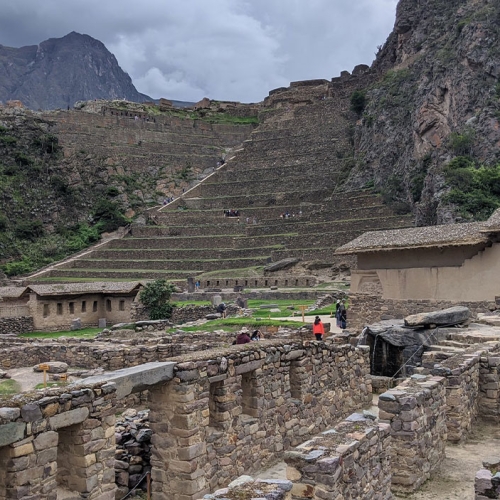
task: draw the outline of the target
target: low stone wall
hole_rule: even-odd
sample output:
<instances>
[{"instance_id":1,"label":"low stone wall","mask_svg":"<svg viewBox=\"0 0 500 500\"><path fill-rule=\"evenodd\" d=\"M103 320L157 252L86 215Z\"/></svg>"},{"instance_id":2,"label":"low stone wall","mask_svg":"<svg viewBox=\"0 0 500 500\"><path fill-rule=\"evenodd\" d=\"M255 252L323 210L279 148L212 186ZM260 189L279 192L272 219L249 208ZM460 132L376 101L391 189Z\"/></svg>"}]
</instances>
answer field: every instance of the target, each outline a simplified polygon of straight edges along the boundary
<instances>
[{"instance_id":1,"label":"low stone wall","mask_svg":"<svg viewBox=\"0 0 500 500\"><path fill-rule=\"evenodd\" d=\"M114 467L115 453L115 384L105 384L100 387L82 389L64 393L60 391L48 392L40 399L14 407L0 408L0 498L39 498L57 500L59 490L65 490L70 497L106 500L114 500L116 487Z\"/></svg>"},{"instance_id":2,"label":"low stone wall","mask_svg":"<svg viewBox=\"0 0 500 500\"><path fill-rule=\"evenodd\" d=\"M34 325L33 318L28 316L21 316L23 317L9 318L0 318L0 335L11 334L17 335L34 331Z\"/></svg>"},{"instance_id":3,"label":"low stone wall","mask_svg":"<svg viewBox=\"0 0 500 500\"><path fill-rule=\"evenodd\" d=\"M499 353L493 354L490 353L480 357L479 380L480 393L479 396L479 415L484 419L496 423L500 423L500 357Z\"/></svg>"},{"instance_id":4,"label":"low stone wall","mask_svg":"<svg viewBox=\"0 0 500 500\"><path fill-rule=\"evenodd\" d=\"M390 433L392 438L391 451L392 485L392 491L403 493L415 491L429 478L431 474L445 457L446 427L446 405L445 382L442 377L428 377L420 375L415 375L403 383L379 396L379 417L381 422L390 424Z\"/></svg>"},{"instance_id":5,"label":"low stone wall","mask_svg":"<svg viewBox=\"0 0 500 500\"><path fill-rule=\"evenodd\" d=\"M228 500L228 495L232 498L244 500L264 500L268 499L277 500L291 500L292 498L290 491L292 487L292 481L272 479L267 480L263 479L255 480L249 476L243 476L231 482L227 488L220 489L211 494L204 495L201 500Z\"/></svg>"},{"instance_id":6,"label":"low stone wall","mask_svg":"<svg viewBox=\"0 0 500 500\"><path fill-rule=\"evenodd\" d=\"M292 341L280 344L259 342L233 347L225 351L201 353L187 357L175 367L173 380L168 384L152 390L150 420L153 433L153 492L161 492L170 499L196 499L227 484L236 475L253 472L276 462L283 452L330 427L357 408L370 405L372 397L369 370L369 354L367 349L357 349L351 346L312 342L302 343ZM169 462L169 470L162 470L163 464ZM183 480L179 482L178 473L182 473Z\"/></svg>"},{"instance_id":7,"label":"low stone wall","mask_svg":"<svg viewBox=\"0 0 500 500\"><path fill-rule=\"evenodd\" d=\"M292 498L298 500L306 498L323 499L339 499L350 498L360 500L388 500L393 498L391 491L391 466L390 462L391 448L390 425L376 422L355 414L333 428L289 451L284 455L287 466L287 478L293 480Z\"/></svg>"},{"instance_id":8,"label":"low stone wall","mask_svg":"<svg viewBox=\"0 0 500 500\"><path fill-rule=\"evenodd\" d=\"M352 294L350 297L350 305L348 311L348 327L352 330L361 331L364 326L378 322L387 319L402 319L409 315L443 309L459 305L467 307L471 310L473 316L479 313L486 313L496 309L496 302L458 302L427 300L399 300L383 299L378 296L363 294Z\"/></svg>"},{"instance_id":9,"label":"low stone wall","mask_svg":"<svg viewBox=\"0 0 500 500\"><path fill-rule=\"evenodd\" d=\"M437 364L433 352L423 354L423 366L429 368L432 375L443 377L445 382L446 398L446 414L447 440L456 443L464 441L470 432L474 421L478 417L479 399L479 380L480 358L487 352L481 351L473 352L469 350L462 354L457 354Z\"/></svg>"},{"instance_id":10,"label":"low stone wall","mask_svg":"<svg viewBox=\"0 0 500 500\"><path fill-rule=\"evenodd\" d=\"M478 471L475 477L475 500L500 499L500 455L483 461L483 468Z\"/></svg>"}]
</instances>

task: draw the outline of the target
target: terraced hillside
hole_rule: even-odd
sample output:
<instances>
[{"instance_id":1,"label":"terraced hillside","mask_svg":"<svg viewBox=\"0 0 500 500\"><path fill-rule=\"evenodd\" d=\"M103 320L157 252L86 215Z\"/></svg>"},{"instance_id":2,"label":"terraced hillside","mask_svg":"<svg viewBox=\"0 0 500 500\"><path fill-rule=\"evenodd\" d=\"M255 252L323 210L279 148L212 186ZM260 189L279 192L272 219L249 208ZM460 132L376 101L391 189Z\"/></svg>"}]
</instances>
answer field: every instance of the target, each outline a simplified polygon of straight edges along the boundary
<instances>
[{"instance_id":1,"label":"terraced hillside","mask_svg":"<svg viewBox=\"0 0 500 500\"><path fill-rule=\"evenodd\" d=\"M171 279L184 279L189 276L201 277L204 287L239 284L292 286L312 284L314 279L289 270L272 278L263 275L262 269L266 264L290 258L315 263L320 268L334 263L333 250L366 230L406 227L412 225L412 216L395 214L381 202L381 198L368 189L345 191L343 184L352 165L353 150L350 132L357 116L349 110L351 93L364 81L363 76L345 76L332 82L324 81L301 82L272 92L262 106L261 124L225 164L173 203L150 212L148 225L133 225L127 237L113 240L78 259L61 265L45 274L43 279L60 280L146 279L160 277ZM223 211L232 209L240 212L240 217L225 217Z\"/></svg>"}]
</instances>

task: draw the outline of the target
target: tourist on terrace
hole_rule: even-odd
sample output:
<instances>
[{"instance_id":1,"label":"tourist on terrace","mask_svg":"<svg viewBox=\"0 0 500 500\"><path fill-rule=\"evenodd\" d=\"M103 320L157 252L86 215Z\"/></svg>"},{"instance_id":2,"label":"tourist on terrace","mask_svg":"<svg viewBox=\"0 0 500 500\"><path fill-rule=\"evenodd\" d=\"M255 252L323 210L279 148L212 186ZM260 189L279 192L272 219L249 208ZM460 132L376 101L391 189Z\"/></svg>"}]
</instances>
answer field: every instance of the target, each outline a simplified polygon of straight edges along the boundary
<instances>
[{"instance_id":1,"label":"tourist on terrace","mask_svg":"<svg viewBox=\"0 0 500 500\"><path fill-rule=\"evenodd\" d=\"M316 316L315 320L313 324L313 332L315 336L317 341L321 341L323 340L324 330L324 326L319 316Z\"/></svg>"},{"instance_id":2,"label":"tourist on terrace","mask_svg":"<svg viewBox=\"0 0 500 500\"><path fill-rule=\"evenodd\" d=\"M222 318L226 318L226 311L227 307L226 307L225 303L221 302L217 307L217 312L222 315L221 316Z\"/></svg>"},{"instance_id":3,"label":"tourist on terrace","mask_svg":"<svg viewBox=\"0 0 500 500\"><path fill-rule=\"evenodd\" d=\"M236 344L243 344L250 343L251 341L251 339L249 335L248 334L248 330L247 328L243 328L238 335L236 340Z\"/></svg>"},{"instance_id":4,"label":"tourist on terrace","mask_svg":"<svg viewBox=\"0 0 500 500\"><path fill-rule=\"evenodd\" d=\"M263 338L261 333L260 330L256 330L252 333L251 340L254 341L258 341L262 339Z\"/></svg>"},{"instance_id":5,"label":"tourist on terrace","mask_svg":"<svg viewBox=\"0 0 500 500\"><path fill-rule=\"evenodd\" d=\"M339 325L342 330L346 329L346 317L347 315L346 310L345 299L343 299L340 305L339 310L339 317L340 325Z\"/></svg>"}]
</instances>

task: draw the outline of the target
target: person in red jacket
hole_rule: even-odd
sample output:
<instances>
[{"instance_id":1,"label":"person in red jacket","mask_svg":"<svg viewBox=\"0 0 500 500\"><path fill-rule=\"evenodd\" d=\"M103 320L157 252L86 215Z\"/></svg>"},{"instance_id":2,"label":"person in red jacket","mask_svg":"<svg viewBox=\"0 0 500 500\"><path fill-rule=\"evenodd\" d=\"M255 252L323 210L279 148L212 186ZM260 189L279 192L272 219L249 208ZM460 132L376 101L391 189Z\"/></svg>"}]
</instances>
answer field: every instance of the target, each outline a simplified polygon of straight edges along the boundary
<instances>
[{"instance_id":1,"label":"person in red jacket","mask_svg":"<svg viewBox=\"0 0 500 500\"><path fill-rule=\"evenodd\" d=\"M318 315L317 315L313 324L313 332L316 338L316 340L321 341L323 340L324 331L324 327L322 322Z\"/></svg>"}]
</instances>

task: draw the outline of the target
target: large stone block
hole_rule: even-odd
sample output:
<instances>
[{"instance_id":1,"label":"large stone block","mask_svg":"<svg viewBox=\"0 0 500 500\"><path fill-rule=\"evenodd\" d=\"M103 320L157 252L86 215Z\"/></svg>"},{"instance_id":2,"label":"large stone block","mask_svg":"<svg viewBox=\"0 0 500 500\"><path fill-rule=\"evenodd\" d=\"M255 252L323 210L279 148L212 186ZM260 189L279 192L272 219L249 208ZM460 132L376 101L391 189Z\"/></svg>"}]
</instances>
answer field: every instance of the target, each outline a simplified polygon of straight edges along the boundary
<instances>
[{"instance_id":1,"label":"large stone block","mask_svg":"<svg viewBox=\"0 0 500 500\"><path fill-rule=\"evenodd\" d=\"M55 430L73 425L81 423L89 416L89 410L85 407L81 407L50 417L49 421L49 425L52 430Z\"/></svg>"},{"instance_id":2,"label":"large stone block","mask_svg":"<svg viewBox=\"0 0 500 500\"><path fill-rule=\"evenodd\" d=\"M26 423L22 422L11 422L0 426L0 447L5 446L20 440L24 438L24 436L26 429Z\"/></svg>"}]
</instances>

